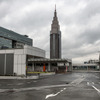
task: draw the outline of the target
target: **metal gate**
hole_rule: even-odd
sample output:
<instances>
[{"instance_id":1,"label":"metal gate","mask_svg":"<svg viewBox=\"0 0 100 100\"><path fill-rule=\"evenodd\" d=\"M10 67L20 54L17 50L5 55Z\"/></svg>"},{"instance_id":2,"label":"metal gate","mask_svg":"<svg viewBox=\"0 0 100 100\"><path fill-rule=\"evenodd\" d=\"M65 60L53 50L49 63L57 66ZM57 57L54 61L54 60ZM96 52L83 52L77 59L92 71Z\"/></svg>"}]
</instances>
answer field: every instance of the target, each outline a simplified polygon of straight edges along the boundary
<instances>
[{"instance_id":1,"label":"metal gate","mask_svg":"<svg viewBox=\"0 0 100 100\"><path fill-rule=\"evenodd\" d=\"M13 75L13 67L14 55L12 54L0 54L0 75Z\"/></svg>"}]
</instances>

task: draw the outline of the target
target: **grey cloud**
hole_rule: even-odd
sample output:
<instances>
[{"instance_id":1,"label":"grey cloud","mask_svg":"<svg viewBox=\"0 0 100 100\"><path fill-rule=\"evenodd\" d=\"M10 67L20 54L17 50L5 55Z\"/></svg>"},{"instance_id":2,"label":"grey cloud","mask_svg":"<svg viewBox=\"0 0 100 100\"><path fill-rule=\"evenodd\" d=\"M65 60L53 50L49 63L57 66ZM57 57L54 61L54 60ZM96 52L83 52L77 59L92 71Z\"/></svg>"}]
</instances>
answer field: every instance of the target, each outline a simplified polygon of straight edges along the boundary
<instances>
[{"instance_id":1,"label":"grey cloud","mask_svg":"<svg viewBox=\"0 0 100 100\"><path fill-rule=\"evenodd\" d=\"M78 36L76 31L74 34L72 33L69 34L73 34L73 36L68 38L71 38L67 40L67 39L66 37L63 41L63 55L67 55L63 57L71 57L71 58L80 56L90 54L96 52L98 48L96 44L94 44L95 42L99 40L100 34L100 23L97 27L93 28L90 29L90 26L88 26L89 21L93 21L90 19L96 15L96 14L100 14L100 1L96 0L91 1L91 0L88 1L84 0L85 1L86 1L87 6L83 9L81 9L77 12L72 14L72 16L68 16L66 13L67 16L63 16L62 20L64 25L66 22L66 26L69 27L74 24L77 26L77 28L78 30L78 26L80 28L82 28L82 31L80 30L79 29L80 33ZM87 45L86 52L85 50L81 50L81 47L84 46L85 43ZM93 45L92 49L88 51L88 46L89 44ZM66 35L65 36L67 37L67 30L66 28L66 33L65 33ZM91 22L91 24L94 24L94 23ZM95 20L97 20L96 17ZM96 25L92 25L94 26ZM75 35L76 33L76 37ZM96 46L97 48L95 48Z\"/></svg>"},{"instance_id":2,"label":"grey cloud","mask_svg":"<svg viewBox=\"0 0 100 100\"><path fill-rule=\"evenodd\" d=\"M91 30L87 30L83 33L80 35L79 34L79 38L83 40L83 42L87 43L91 43L91 44L100 39L100 28L99 30L100 25L98 28Z\"/></svg>"},{"instance_id":3,"label":"grey cloud","mask_svg":"<svg viewBox=\"0 0 100 100\"><path fill-rule=\"evenodd\" d=\"M76 13L75 18L77 20L75 20L72 22L77 21L77 23L82 24L87 24L87 23L90 19L92 17L99 13L100 15L100 1L98 0L92 0L94 1L89 0L89 3L87 0L86 7L85 8L80 10L80 11ZM76 17L77 17L78 18L76 18Z\"/></svg>"},{"instance_id":4,"label":"grey cloud","mask_svg":"<svg viewBox=\"0 0 100 100\"><path fill-rule=\"evenodd\" d=\"M54 11L54 6L56 2L57 6L57 13L61 28L62 34L62 51L63 57L68 58L78 57L84 55L90 54L96 51L96 46L98 49L98 45L95 42L99 40L100 28L100 24L98 23L97 27L91 28L88 25L93 23L91 19L94 18L95 20L99 20L94 17L98 14L100 14L100 1L98 0L0 0L0 26L4 26L4 27L12 30L17 32L21 34L25 34L29 35L29 37L33 38L33 42L34 46L36 46L46 50L47 54L47 57L49 57L49 38L52 20ZM86 6L82 8L76 8L79 6L80 2L86 4ZM87 49L88 49L89 45L91 45L90 48L92 49L86 50ZM63 26L66 29L64 30L63 31ZM70 13L70 9L71 11L73 13ZM75 25L75 27L72 26ZM85 44L85 48L84 46Z\"/></svg>"}]
</instances>

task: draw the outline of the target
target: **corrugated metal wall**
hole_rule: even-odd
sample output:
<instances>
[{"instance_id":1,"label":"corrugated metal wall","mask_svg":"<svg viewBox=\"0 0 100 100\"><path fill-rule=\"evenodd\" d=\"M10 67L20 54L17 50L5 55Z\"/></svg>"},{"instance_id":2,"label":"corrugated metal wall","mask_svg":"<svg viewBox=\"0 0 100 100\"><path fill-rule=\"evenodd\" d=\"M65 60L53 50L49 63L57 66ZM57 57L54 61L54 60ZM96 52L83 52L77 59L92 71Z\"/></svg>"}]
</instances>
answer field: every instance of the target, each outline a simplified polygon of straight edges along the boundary
<instances>
[{"instance_id":1,"label":"corrugated metal wall","mask_svg":"<svg viewBox=\"0 0 100 100\"><path fill-rule=\"evenodd\" d=\"M13 75L13 63L14 55L12 54L7 54L6 57L6 75Z\"/></svg>"},{"instance_id":2,"label":"corrugated metal wall","mask_svg":"<svg viewBox=\"0 0 100 100\"><path fill-rule=\"evenodd\" d=\"M5 54L0 54L0 75L4 75L4 71L5 63Z\"/></svg>"},{"instance_id":3,"label":"corrugated metal wall","mask_svg":"<svg viewBox=\"0 0 100 100\"><path fill-rule=\"evenodd\" d=\"M13 69L14 55L12 54L0 54L0 75L13 75Z\"/></svg>"}]
</instances>

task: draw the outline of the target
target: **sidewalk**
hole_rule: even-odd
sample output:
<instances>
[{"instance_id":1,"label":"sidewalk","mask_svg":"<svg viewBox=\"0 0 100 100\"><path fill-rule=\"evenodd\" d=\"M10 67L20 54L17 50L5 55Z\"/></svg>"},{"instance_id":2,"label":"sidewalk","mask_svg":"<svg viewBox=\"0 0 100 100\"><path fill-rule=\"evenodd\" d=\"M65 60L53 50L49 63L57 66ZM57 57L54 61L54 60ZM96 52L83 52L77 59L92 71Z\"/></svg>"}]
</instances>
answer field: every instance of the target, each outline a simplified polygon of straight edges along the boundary
<instances>
[{"instance_id":1,"label":"sidewalk","mask_svg":"<svg viewBox=\"0 0 100 100\"><path fill-rule=\"evenodd\" d=\"M55 75L55 72L50 72L52 73L40 73L40 76L46 76L51 75Z\"/></svg>"},{"instance_id":2,"label":"sidewalk","mask_svg":"<svg viewBox=\"0 0 100 100\"><path fill-rule=\"evenodd\" d=\"M26 76L28 77L22 76L24 77L20 76L0 76L0 79L38 79L42 76L46 76L55 75L55 73L53 72L49 73L41 73L38 75Z\"/></svg>"},{"instance_id":3,"label":"sidewalk","mask_svg":"<svg viewBox=\"0 0 100 100\"><path fill-rule=\"evenodd\" d=\"M72 72L95 72L100 73L100 71L88 70L72 70Z\"/></svg>"},{"instance_id":4,"label":"sidewalk","mask_svg":"<svg viewBox=\"0 0 100 100\"><path fill-rule=\"evenodd\" d=\"M39 79L39 76L29 76L25 77L13 76L0 76L0 79Z\"/></svg>"}]
</instances>

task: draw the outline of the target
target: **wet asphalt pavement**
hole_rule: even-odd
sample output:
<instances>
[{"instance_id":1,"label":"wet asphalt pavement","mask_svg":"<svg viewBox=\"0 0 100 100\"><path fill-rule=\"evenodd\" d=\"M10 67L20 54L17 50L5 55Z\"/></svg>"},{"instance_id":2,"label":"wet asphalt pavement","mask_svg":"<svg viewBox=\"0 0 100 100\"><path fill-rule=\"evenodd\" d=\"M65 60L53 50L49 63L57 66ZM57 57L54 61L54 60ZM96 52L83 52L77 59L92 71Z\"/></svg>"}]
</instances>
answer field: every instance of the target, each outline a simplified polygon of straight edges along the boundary
<instances>
[{"instance_id":1,"label":"wet asphalt pavement","mask_svg":"<svg viewBox=\"0 0 100 100\"><path fill-rule=\"evenodd\" d=\"M40 79L34 80L0 80L0 100L47 100L45 99L50 100L100 100L100 73L96 73L94 72L88 73L84 72L78 73L75 72L73 73L60 74L49 76L41 77Z\"/></svg>"}]
</instances>

